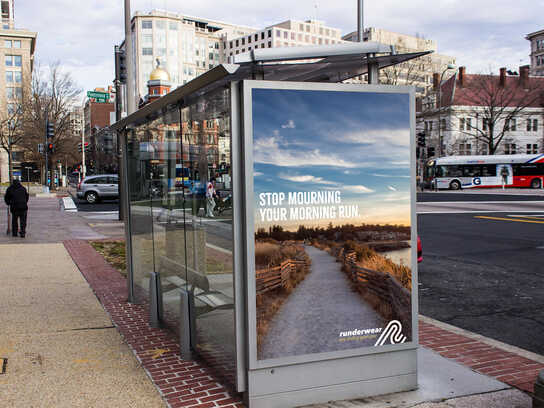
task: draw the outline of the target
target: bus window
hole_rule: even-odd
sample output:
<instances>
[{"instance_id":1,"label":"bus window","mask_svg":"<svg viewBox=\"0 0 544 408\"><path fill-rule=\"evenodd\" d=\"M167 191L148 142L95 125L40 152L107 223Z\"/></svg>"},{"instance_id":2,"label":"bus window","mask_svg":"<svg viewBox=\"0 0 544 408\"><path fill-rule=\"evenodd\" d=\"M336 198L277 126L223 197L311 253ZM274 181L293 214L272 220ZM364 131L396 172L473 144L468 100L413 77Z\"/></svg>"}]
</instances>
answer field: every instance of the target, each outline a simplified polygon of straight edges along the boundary
<instances>
[{"instance_id":1,"label":"bus window","mask_svg":"<svg viewBox=\"0 0 544 408\"><path fill-rule=\"evenodd\" d=\"M476 165L464 165L463 168L463 176L466 177L477 177L481 176L481 170L480 166Z\"/></svg>"},{"instance_id":2,"label":"bus window","mask_svg":"<svg viewBox=\"0 0 544 408\"><path fill-rule=\"evenodd\" d=\"M462 175L462 170L461 166L454 165L451 165L447 166L439 166L439 174L437 174L437 177L461 177Z\"/></svg>"},{"instance_id":3,"label":"bus window","mask_svg":"<svg viewBox=\"0 0 544 408\"><path fill-rule=\"evenodd\" d=\"M496 165L482 165L481 168L481 176L484 177L495 177L496 175Z\"/></svg>"},{"instance_id":4,"label":"bus window","mask_svg":"<svg viewBox=\"0 0 544 408\"><path fill-rule=\"evenodd\" d=\"M528 176L541 175L544 173L544 169L542 165L538 164L520 164L514 166L514 175L517 176Z\"/></svg>"}]
</instances>

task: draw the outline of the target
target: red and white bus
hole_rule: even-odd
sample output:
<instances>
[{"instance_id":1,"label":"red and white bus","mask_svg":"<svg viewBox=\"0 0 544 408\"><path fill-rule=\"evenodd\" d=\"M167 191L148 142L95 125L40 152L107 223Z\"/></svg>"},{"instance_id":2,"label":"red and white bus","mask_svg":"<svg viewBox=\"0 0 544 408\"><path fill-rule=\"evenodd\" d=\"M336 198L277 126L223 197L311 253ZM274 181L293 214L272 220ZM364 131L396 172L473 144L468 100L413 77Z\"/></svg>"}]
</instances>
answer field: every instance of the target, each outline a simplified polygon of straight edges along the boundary
<instances>
[{"instance_id":1,"label":"red and white bus","mask_svg":"<svg viewBox=\"0 0 544 408\"><path fill-rule=\"evenodd\" d=\"M532 155L517 155L456 156L450 156L429 160L426 165L424 177L424 183L432 188L457 190L467 188L481 188L504 187L520 187L541 188L544 184L544 154Z\"/></svg>"}]
</instances>

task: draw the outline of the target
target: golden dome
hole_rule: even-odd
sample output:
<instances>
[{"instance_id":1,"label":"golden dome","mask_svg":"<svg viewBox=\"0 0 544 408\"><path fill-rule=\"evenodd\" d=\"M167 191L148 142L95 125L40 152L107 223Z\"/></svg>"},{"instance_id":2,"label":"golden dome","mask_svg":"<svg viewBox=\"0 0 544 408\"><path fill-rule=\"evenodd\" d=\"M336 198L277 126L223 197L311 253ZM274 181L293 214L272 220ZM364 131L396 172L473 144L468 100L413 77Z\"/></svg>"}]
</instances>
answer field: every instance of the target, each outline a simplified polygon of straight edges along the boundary
<instances>
[{"instance_id":1,"label":"golden dome","mask_svg":"<svg viewBox=\"0 0 544 408\"><path fill-rule=\"evenodd\" d=\"M170 80L170 74L159 66L153 70L150 75L149 80L154 81L156 80L169 82Z\"/></svg>"}]
</instances>

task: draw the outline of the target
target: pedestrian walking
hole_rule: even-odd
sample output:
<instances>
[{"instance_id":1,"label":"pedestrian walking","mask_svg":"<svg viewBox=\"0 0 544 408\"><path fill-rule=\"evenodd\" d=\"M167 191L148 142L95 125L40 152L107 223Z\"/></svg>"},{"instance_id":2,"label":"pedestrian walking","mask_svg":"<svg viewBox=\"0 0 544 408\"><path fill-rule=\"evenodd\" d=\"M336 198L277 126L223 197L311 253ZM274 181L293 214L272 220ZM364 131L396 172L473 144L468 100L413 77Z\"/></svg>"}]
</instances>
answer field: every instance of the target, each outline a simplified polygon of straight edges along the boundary
<instances>
[{"instance_id":1,"label":"pedestrian walking","mask_svg":"<svg viewBox=\"0 0 544 408\"><path fill-rule=\"evenodd\" d=\"M216 205L215 199L217 196L217 194L215 190L215 178L211 178L209 182L207 183L206 192L206 202L207 216L211 218L215 217L214 216L213 212Z\"/></svg>"},{"instance_id":2,"label":"pedestrian walking","mask_svg":"<svg viewBox=\"0 0 544 408\"><path fill-rule=\"evenodd\" d=\"M5 203L9 206L12 217L12 234L15 238L19 232L20 237L24 238L26 234L26 228L28 205L29 196L28 192L18 179L14 179L12 183L7 189L4 197Z\"/></svg>"}]
</instances>

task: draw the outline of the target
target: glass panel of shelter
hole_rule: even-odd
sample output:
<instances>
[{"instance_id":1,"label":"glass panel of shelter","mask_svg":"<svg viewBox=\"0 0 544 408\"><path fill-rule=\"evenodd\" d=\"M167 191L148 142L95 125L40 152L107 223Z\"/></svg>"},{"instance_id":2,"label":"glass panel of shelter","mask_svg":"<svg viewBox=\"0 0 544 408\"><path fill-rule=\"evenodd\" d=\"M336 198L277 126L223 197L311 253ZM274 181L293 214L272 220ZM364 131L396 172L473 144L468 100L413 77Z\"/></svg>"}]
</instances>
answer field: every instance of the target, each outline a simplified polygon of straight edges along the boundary
<instances>
[{"instance_id":1,"label":"glass panel of shelter","mask_svg":"<svg viewBox=\"0 0 544 408\"><path fill-rule=\"evenodd\" d=\"M187 242L187 260L189 287L194 299L193 334L192 332L193 345L202 355L212 357L207 359L210 364L216 363L216 371L222 374L234 384L235 366L235 338L233 272L233 231L231 154L230 103L230 90L222 89L192 101L189 106L181 110L182 130L182 172L188 179L186 183L188 187L184 189L187 203L185 223Z\"/></svg>"}]
</instances>

